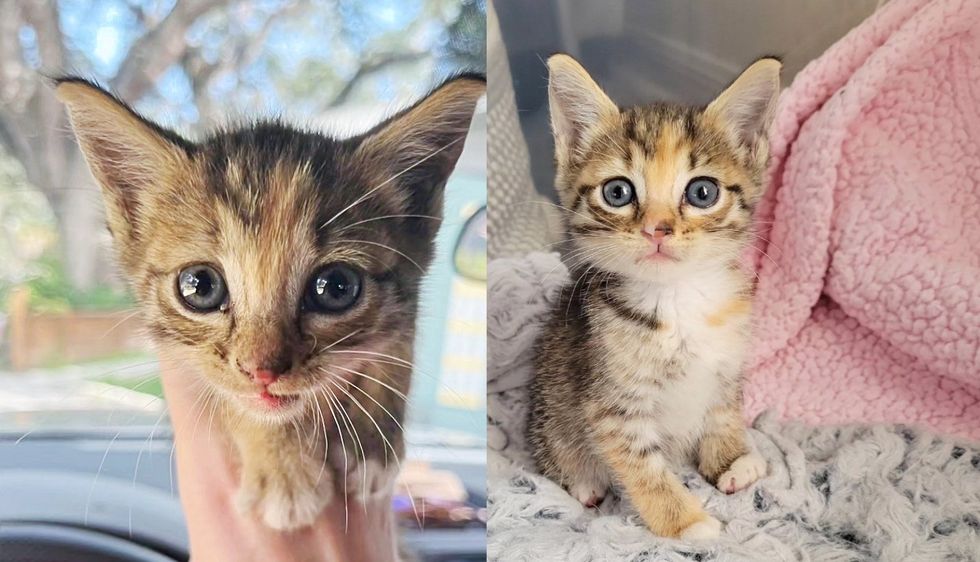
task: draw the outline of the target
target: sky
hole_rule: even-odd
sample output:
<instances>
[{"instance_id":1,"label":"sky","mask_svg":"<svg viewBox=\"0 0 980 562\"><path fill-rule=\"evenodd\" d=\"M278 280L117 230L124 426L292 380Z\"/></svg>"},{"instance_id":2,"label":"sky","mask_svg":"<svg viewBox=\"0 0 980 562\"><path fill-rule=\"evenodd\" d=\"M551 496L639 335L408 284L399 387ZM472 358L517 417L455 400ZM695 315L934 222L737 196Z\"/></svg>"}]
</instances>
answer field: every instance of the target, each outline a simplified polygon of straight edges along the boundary
<instances>
[{"instance_id":1,"label":"sky","mask_svg":"<svg viewBox=\"0 0 980 562\"><path fill-rule=\"evenodd\" d=\"M348 0L338 0L338 9L328 8L322 0L312 0L317 7L274 25L269 32L259 59L243 71L241 77L249 86L244 89L235 76L218 77L209 88L215 98L228 101L229 110L276 114L287 108L304 114L322 106L322 100L291 99L285 103L276 84L271 78L270 59L286 76L299 76L310 60L320 61L344 78L357 70L352 58L359 52L377 47L374 42L404 28L423 14L425 0L373 0L367 3ZM125 0L100 1L60 0L60 24L74 50L85 55L74 71L105 81L116 73L129 47L142 33L141 25ZM191 83L180 67L174 66L164 73L156 85L157 99L147 99L135 105L151 117L166 115L173 125L197 123L200 119L193 98ZM232 5L229 21L242 33L257 34L268 13L278 12L293 0L255 0ZM215 58L224 35L221 30L225 22L210 16L197 22L187 33L188 41ZM379 105L391 105L405 97L407 86L403 77L379 75L370 82L368 91ZM434 18L429 25L418 26L411 36L398 37L406 46L434 52L444 33L443 24ZM129 0L156 18L161 18L171 10L175 0ZM29 59L36 58L36 39L31 29L23 28L20 38ZM430 84L420 79L410 94L421 94Z\"/></svg>"}]
</instances>

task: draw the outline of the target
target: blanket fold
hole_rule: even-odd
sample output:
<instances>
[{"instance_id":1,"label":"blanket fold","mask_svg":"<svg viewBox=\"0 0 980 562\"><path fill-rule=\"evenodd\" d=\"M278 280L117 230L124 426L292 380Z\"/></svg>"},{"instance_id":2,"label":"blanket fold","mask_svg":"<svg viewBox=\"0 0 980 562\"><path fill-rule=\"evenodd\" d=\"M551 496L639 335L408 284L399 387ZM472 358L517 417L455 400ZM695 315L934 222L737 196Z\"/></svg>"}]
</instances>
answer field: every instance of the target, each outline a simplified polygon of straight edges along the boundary
<instances>
[{"instance_id":1,"label":"blanket fold","mask_svg":"<svg viewBox=\"0 0 980 562\"><path fill-rule=\"evenodd\" d=\"M772 155L769 190L759 209L755 262L759 278L755 305L756 351L746 391L750 416L771 407L784 417L796 417L809 422L902 421L924 424L936 429L980 439L980 87L980 2L963 0L893 0L804 69L783 94L771 133Z\"/></svg>"}]
</instances>

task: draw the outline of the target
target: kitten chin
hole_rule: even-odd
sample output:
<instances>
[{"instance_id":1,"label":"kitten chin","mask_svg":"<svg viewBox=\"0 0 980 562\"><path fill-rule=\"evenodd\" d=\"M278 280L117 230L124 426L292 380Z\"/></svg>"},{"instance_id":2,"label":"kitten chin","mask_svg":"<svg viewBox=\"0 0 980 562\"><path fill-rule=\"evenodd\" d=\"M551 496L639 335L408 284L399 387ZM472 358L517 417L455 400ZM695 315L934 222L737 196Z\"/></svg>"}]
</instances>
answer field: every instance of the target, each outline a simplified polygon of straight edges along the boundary
<instances>
[{"instance_id":1,"label":"kitten chin","mask_svg":"<svg viewBox=\"0 0 980 562\"><path fill-rule=\"evenodd\" d=\"M116 97L88 81L71 76L56 80L56 94L64 103L87 163L101 188L118 261L137 298L149 335L163 354L175 356L199 377L202 404L216 413L240 461L242 480L237 504L278 530L308 526L352 473L381 475L363 481L390 480L396 471L371 468L391 457L397 463L404 451L401 430L410 383L420 280L431 261L446 181L460 155L474 107L486 88L482 76L462 75L449 79L418 102L358 136L335 138L275 121L259 121L216 131L193 142L146 119Z\"/></svg>"},{"instance_id":2,"label":"kitten chin","mask_svg":"<svg viewBox=\"0 0 980 562\"><path fill-rule=\"evenodd\" d=\"M756 61L706 108L663 104L618 108L578 63L564 54L549 58L549 105L555 142L556 183L570 246L564 258L572 275L539 338L528 420L528 440L540 472L562 484L586 506L596 505L615 482L624 490L648 527L658 535L696 540L716 537L722 528L670 469L694 456L701 474L727 494L743 489L765 474L767 465L751 448L742 419L741 375L750 332L751 278L739 266L739 257L752 239L751 218L764 189L762 179L768 155L766 136L778 92L780 63L773 58Z\"/></svg>"}]
</instances>

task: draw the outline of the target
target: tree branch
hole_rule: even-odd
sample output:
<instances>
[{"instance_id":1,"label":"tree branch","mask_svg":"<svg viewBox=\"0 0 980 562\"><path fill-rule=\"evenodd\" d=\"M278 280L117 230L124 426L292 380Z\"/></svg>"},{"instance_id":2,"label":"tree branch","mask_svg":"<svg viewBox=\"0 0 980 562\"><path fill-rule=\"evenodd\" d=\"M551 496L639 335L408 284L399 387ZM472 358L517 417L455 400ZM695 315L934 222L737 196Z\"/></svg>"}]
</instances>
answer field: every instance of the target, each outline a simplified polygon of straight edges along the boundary
<instances>
[{"instance_id":1,"label":"tree branch","mask_svg":"<svg viewBox=\"0 0 980 562\"><path fill-rule=\"evenodd\" d=\"M431 55L427 52L401 52L397 53L388 53L372 56L361 63L358 69L341 89L333 97L327 104L327 108L336 107L345 103L361 81L389 66L423 60Z\"/></svg>"},{"instance_id":2,"label":"tree branch","mask_svg":"<svg viewBox=\"0 0 980 562\"><path fill-rule=\"evenodd\" d=\"M162 73L168 68L179 61L187 49L185 34L190 27L199 17L214 9L227 5L230 0L183 0L177 2L171 12L154 27L134 42L115 77L110 82L113 88L125 99L132 101L139 99L150 89Z\"/></svg>"},{"instance_id":3,"label":"tree branch","mask_svg":"<svg viewBox=\"0 0 980 562\"><path fill-rule=\"evenodd\" d=\"M195 102L202 118L212 113L212 103L207 94L207 88L215 77L231 72L238 72L253 63L264 50L266 40L277 22L296 14L309 7L308 2L301 0L291 4L283 10L272 13L268 16L257 33L245 35L240 34L224 46L223 52L213 64L205 61L201 47L189 47L181 59L181 64L190 80Z\"/></svg>"},{"instance_id":4,"label":"tree branch","mask_svg":"<svg viewBox=\"0 0 980 562\"><path fill-rule=\"evenodd\" d=\"M17 35L21 26L28 25L33 29L41 66L58 72L65 67L67 55L59 18L57 0L39 0L18 3L19 10L4 14L3 23L5 36L9 25L13 25L13 38L5 45L4 72L21 72L20 85L14 95L16 102L3 110L4 142L12 154L16 154L32 183L44 190L62 179L57 171L63 169L61 161L65 159L65 151L71 149L64 141L62 132L65 125L64 111L49 89L44 86L33 69L27 68Z\"/></svg>"},{"instance_id":5,"label":"tree branch","mask_svg":"<svg viewBox=\"0 0 980 562\"><path fill-rule=\"evenodd\" d=\"M36 33L38 48L42 64L46 68L61 71L65 68L66 56L65 43L60 24L56 0L47 0L34 2L25 2L21 4L27 23L33 27Z\"/></svg>"},{"instance_id":6,"label":"tree branch","mask_svg":"<svg viewBox=\"0 0 980 562\"><path fill-rule=\"evenodd\" d=\"M4 114L0 113L0 142L6 149L9 155L23 163L24 167L28 167L26 163L30 160L30 146L23 134L16 126L12 126L9 119Z\"/></svg>"},{"instance_id":7,"label":"tree branch","mask_svg":"<svg viewBox=\"0 0 980 562\"><path fill-rule=\"evenodd\" d=\"M7 110L21 110L33 93L32 82L33 71L27 68L19 38L19 30L23 24L23 14L18 3L14 0L0 0L0 14L4 14L0 21L0 106Z\"/></svg>"}]
</instances>

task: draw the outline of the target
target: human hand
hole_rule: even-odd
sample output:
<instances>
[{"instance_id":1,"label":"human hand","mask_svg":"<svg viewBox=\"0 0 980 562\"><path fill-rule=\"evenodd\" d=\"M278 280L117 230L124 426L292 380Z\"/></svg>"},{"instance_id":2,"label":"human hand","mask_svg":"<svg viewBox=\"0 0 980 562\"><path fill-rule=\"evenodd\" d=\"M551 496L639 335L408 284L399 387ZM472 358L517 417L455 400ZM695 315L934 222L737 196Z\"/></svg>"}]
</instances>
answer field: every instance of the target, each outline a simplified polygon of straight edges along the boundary
<instances>
[{"instance_id":1,"label":"human hand","mask_svg":"<svg viewBox=\"0 0 980 562\"><path fill-rule=\"evenodd\" d=\"M274 561L397 561L397 554L394 519L390 496L371 497L362 503L351 498L344 502L344 490L339 487L333 500L310 527L291 532L276 531L265 526L256 516L243 514L236 509L234 500L239 484L238 470L229 441L218 424L212 424L204 402L198 399L199 385L195 374L180 366L177 362L165 359L161 363L163 385L174 431L178 485L189 532L191 559L210 562L251 560Z\"/></svg>"}]
</instances>

